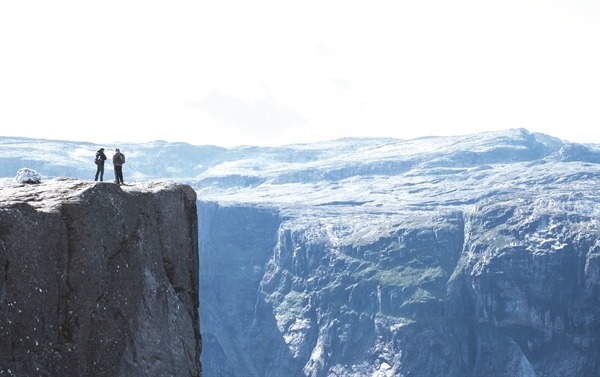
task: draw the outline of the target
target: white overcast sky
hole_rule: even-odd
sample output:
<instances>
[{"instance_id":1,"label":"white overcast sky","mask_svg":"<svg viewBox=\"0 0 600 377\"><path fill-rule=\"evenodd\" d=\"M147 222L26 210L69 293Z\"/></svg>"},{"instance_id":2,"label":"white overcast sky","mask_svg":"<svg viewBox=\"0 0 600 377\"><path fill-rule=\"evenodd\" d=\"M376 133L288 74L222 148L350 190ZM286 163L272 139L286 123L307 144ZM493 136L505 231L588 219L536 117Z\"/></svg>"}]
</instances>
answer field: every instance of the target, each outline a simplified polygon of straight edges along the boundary
<instances>
[{"instance_id":1,"label":"white overcast sky","mask_svg":"<svg viewBox=\"0 0 600 377\"><path fill-rule=\"evenodd\" d=\"M101 0L62 1L0 0L0 135L109 143L115 141L140 142L162 140L226 146L245 145L280 145L348 137L376 136L406 139L429 135L453 135L520 127L576 142L600 143L600 0L532 1L523 0L439 1L253 1Z\"/></svg>"}]
</instances>

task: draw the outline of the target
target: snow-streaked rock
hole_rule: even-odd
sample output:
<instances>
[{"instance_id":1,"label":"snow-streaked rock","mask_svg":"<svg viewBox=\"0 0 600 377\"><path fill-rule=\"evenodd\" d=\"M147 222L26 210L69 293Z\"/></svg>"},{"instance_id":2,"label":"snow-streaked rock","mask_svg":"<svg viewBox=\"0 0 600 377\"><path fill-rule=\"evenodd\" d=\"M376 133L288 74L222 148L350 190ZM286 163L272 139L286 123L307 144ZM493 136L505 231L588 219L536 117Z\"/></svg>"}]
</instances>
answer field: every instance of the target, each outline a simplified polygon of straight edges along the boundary
<instances>
[{"instance_id":1,"label":"snow-streaked rock","mask_svg":"<svg viewBox=\"0 0 600 377\"><path fill-rule=\"evenodd\" d=\"M16 176L14 180L17 182L22 183L33 184L40 183L42 179L41 175L35 171L31 169L26 168L22 168L20 169L19 169Z\"/></svg>"}]
</instances>

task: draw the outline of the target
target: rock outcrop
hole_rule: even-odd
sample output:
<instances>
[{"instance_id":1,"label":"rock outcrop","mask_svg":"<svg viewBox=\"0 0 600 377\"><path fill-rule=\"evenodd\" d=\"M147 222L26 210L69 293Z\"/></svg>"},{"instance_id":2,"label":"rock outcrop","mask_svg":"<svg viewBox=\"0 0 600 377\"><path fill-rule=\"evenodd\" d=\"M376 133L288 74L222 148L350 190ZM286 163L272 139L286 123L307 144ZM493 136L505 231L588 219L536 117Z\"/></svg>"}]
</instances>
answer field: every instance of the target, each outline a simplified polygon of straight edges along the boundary
<instances>
[{"instance_id":1,"label":"rock outcrop","mask_svg":"<svg viewBox=\"0 0 600 377\"><path fill-rule=\"evenodd\" d=\"M198 307L198 230L195 192L189 186L169 183L148 183L122 187L109 183L94 183L71 179L57 179L34 185L8 184L1 186L0 198L0 376L201 376L199 357L201 346Z\"/></svg>"}]
</instances>

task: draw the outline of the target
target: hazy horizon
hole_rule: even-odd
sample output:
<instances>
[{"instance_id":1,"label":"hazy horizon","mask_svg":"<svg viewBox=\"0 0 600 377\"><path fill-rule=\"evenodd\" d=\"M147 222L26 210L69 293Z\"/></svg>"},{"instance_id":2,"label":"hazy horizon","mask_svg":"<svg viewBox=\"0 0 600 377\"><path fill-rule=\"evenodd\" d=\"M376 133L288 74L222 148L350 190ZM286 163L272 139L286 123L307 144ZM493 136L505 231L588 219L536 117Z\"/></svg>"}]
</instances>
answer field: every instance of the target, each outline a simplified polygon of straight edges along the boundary
<instances>
[{"instance_id":1,"label":"hazy horizon","mask_svg":"<svg viewBox=\"0 0 600 377\"><path fill-rule=\"evenodd\" d=\"M273 146L324 141L347 137L387 137L400 139L468 134L517 128L548 134L572 142L600 144L600 1L412 1L298 2L172 1L160 0L151 2L86 0L77 2L52 0L45 2L0 0L0 135L103 143L166 140L227 147L239 145Z\"/></svg>"}]
</instances>

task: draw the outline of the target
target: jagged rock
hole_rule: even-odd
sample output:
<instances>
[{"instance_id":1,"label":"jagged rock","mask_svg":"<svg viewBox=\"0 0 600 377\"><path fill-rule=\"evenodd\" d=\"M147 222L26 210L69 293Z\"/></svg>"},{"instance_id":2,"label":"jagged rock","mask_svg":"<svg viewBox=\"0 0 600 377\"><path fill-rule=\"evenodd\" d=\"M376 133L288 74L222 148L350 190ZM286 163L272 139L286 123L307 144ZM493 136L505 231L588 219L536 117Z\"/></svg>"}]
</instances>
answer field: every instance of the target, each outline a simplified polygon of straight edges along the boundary
<instances>
[{"instance_id":1,"label":"jagged rock","mask_svg":"<svg viewBox=\"0 0 600 377\"><path fill-rule=\"evenodd\" d=\"M196 194L189 186L164 183L152 183L121 187L107 183L96 184L73 179L55 179L36 185L3 184L0 194L0 375L35 376L200 376L199 354L201 349L198 312L198 270Z\"/></svg>"}]
</instances>

